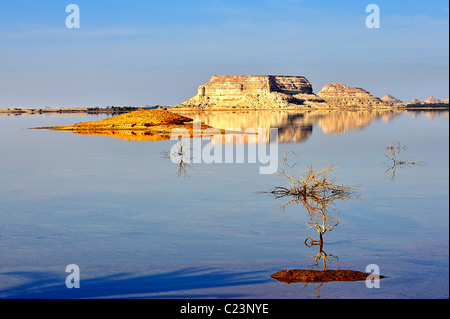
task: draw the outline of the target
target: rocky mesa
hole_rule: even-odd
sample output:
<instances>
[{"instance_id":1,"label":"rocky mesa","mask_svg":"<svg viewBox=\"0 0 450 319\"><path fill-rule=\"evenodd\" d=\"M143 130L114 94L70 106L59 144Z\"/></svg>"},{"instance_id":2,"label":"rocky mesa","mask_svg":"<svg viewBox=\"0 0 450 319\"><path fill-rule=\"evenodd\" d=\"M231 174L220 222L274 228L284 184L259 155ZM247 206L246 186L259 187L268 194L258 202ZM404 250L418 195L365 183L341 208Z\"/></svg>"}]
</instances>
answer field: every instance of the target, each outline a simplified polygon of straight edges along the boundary
<instances>
[{"instance_id":1,"label":"rocky mesa","mask_svg":"<svg viewBox=\"0 0 450 319\"><path fill-rule=\"evenodd\" d=\"M384 101L379 98L374 96L367 91L361 88L355 87L350 87L340 83L327 83L317 95L322 98L326 101L331 105L339 107L388 107L393 105L389 103Z\"/></svg>"},{"instance_id":2,"label":"rocky mesa","mask_svg":"<svg viewBox=\"0 0 450 319\"><path fill-rule=\"evenodd\" d=\"M338 83L329 83L318 93L314 95L311 83L303 76L265 75L243 75L239 76L221 75L212 75L210 81L198 87L198 91L195 96L172 108L179 109L212 109L216 110L221 109L339 109L345 107L391 107L393 104L372 95L367 91L361 88L351 87Z\"/></svg>"},{"instance_id":3,"label":"rocky mesa","mask_svg":"<svg viewBox=\"0 0 450 319\"><path fill-rule=\"evenodd\" d=\"M198 92L195 96L173 108L220 109L267 109L312 108L327 108L331 107L327 102L313 93L313 89L311 83L303 76L256 75L229 76L228 75L212 75L210 81L198 87Z\"/></svg>"}]
</instances>

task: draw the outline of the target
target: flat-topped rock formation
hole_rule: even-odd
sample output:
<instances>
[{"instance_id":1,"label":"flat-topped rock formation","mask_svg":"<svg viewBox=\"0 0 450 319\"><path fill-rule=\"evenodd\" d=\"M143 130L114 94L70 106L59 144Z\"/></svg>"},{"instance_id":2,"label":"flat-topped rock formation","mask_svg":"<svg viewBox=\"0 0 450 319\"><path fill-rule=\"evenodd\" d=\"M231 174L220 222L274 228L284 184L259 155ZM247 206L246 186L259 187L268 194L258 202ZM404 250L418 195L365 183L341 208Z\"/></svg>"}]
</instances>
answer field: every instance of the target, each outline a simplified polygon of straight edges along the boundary
<instances>
[{"instance_id":1,"label":"flat-topped rock formation","mask_svg":"<svg viewBox=\"0 0 450 319\"><path fill-rule=\"evenodd\" d=\"M383 101L379 98L372 95L367 91L361 88L355 87L350 87L343 84L337 83L327 83L317 95L322 98L326 101L333 106L344 107L388 107L392 105Z\"/></svg>"},{"instance_id":2,"label":"flat-topped rock formation","mask_svg":"<svg viewBox=\"0 0 450 319\"><path fill-rule=\"evenodd\" d=\"M381 99L383 101L390 104L400 104L404 103L403 101L397 98L396 98L389 94L385 94Z\"/></svg>"},{"instance_id":3,"label":"flat-topped rock formation","mask_svg":"<svg viewBox=\"0 0 450 319\"><path fill-rule=\"evenodd\" d=\"M213 75L209 82L198 87L198 93L193 97L187 101L173 108L220 109L267 109L310 108L330 108L328 103L313 93L312 85L304 76L253 75L236 76L220 75Z\"/></svg>"},{"instance_id":4,"label":"flat-topped rock formation","mask_svg":"<svg viewBox=\"0 0 450 319\"><path fill-rule=\"evenodd\" d=\"M391 107L393 104L384 101L361 88L351 87L338 83L328 83L317 95L313 93L312 85L305 77L301 76L257 75L234 76L222 75L213 75L208 83L199 86L197 95L186 101L172 108L179 109L199 109L203 110L220 109L325 109L349 107Z\"/></svg>"}]
</instances>

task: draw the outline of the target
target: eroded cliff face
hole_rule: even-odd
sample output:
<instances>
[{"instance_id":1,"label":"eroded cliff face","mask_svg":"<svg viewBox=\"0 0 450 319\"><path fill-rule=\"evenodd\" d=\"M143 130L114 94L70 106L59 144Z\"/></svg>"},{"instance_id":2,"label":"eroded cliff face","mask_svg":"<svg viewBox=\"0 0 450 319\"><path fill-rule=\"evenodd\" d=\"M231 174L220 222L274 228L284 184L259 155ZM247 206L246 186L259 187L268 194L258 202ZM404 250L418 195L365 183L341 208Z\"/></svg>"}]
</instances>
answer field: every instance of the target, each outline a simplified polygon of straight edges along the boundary
<instances>
[{"instance_id":1,"label":"eroded cliff face","mask_svg":"<svg viewBox=\"0 0 450 319\"><path fill-rule=\"evenodd\" d=\"M354 87L350 87L343 84L337 83L327 83L317 95L326 101L333 106L344 107L388 107L392 105L392 104L383 101L379 98L372 95L367 91L361 88Z\"/></svg>"},{"instance_id":2,"label":"eroded cliff face","mask_svg":"<svg viewBox=\"0 0 450 319\"><path fill-rule=\"evenodd\" d=\"M327 108L331 106L328 103L313 93L312 87L309 81L303 76L252 75L239 76L217 75L212 75L210 82L199 86L197 95L187 101L174 107L177 108L218 109L275 109L298 108Z\"/></svg>"}]
</instances>

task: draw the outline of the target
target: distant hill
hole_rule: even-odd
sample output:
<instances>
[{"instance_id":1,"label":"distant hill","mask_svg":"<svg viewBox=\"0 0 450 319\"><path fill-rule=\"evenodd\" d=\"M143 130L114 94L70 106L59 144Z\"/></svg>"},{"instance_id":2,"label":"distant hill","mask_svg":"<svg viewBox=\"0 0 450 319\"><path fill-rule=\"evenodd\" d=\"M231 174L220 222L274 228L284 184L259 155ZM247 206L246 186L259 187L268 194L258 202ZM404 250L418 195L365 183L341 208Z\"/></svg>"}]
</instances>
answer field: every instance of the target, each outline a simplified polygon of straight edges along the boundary
<instances>
[{"instance_id":1,"label":"distant hill","mask_svg":"<svg viewBox=\"0 0 450 319\"><path fill-rule=\"evenodd\" d=\"M435 104L440 103L442 102L438 99L432 96L429 97L423 101L423 103L428 104Z\"/></svg>"},{"instance_id":2,"label":"distant hill","mask_svg":"<svg viewBox=\"0 0 450 319\"><path fill-rule=\"evenodd\" d=\"M407 106L414 107L448 107L449 103L449 99L448 98L446 99L440 100L432 96L430 96L430 97L422 101L418 99L414 99L409 102L406 103Z\"/></svg>"},{"instance_id":3,"label":"distant hill","mask_svg":"<svg viewBox=\"0 0 450 319\"><path fill-rule=\"evenodd\" d=\"M400 101L402 100L396 98L389 94L384 95L381 99L383 101L388 103L395 104L403 103L403 101Z\"/></svg>"}]
</instances>

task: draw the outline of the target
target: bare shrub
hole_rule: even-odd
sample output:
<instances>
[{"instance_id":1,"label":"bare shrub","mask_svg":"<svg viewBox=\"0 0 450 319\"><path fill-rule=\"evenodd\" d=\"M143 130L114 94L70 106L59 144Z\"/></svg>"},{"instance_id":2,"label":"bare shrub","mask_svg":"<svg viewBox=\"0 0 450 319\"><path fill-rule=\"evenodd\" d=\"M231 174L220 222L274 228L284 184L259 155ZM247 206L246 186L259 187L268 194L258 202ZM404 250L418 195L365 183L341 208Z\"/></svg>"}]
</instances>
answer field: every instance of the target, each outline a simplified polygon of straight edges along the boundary
<instances>
[{"instance_id":1,"label":"bare shrub","mask_svg":"<svg viewBox=\"0 0 450 319\"><path fill-rule=\"evenodd\" d=\"M360 185L351 186L346 184L338 184L335 178L331 176L332 172L339 168L333 165L329 165L322 169L318 169L313 165L309 165L307 169L302 172L302 176L298 178L286 171L288 167L291 169L297 164L291 165L288 164L288 155L294 152L286 152L284 156L283 162L279 171L277 174L287 178L290 183L286 186L276 186L270 190L261 193L267 193L277 199L279 198L290 197L291 201L283 205L283 210L289 205L293 203L301 202L310 214L326 211L334 206L333 201L340 200L344 201L350 198L359 197L358 193Z\"/></svg>"},{"instance_id":2,"label":"bare shrub","mask_svg":"<svg viewBox=\"0 0 450 319\"><path fill-rule=\"evenodd\" d=\"M385 178L390 175L390 181L394 181L396 176L396 172L397 168L401 168L415 166L421 166L425 163L421 161L411 161L407 159L401 157L400 154L403 150L406 150L406 146L400 144L399 141L395 146L394 142L390 142L385 149L385 157L389 160L389 164L388 168L385 172Z\"/></svg>"},{"instance_id":3,"label":"bare shrub","mask_svg":"<svg viewBox=\"0 0 450 319\"><path fill-rule=\"evenodd\" d=\"M277 199L287 197L291 200L282 205L283 214L287 206L296 203L303 205L308 214L308 218L306 222L308 229L313 229L319 234L319 240L315 240L311 237L307 237L304 242L307 247L319 246L319 253L315 256L307 254L313 258L318 268L321 259L323 262L323 269L327 269L327 264L333 260L337 262L339 257L323 252L323 235L327 232L333 230L339 223L339 211L335 203L336 200L344 201L351 198L359 198L359 185L352 186L345 184L339 184L330 174L339 168L333 165L329 165L322 169L318 169L313 165L309 165L299 178L296 177L292 174L288 173L286 169L292 169L295 165L288 165L288 155L293 152L284 153L284 159L278 174L288 179L290 183L286 186L276 186L270 190L261 193L266 193Z\"/></svg>"}]
</instances>

